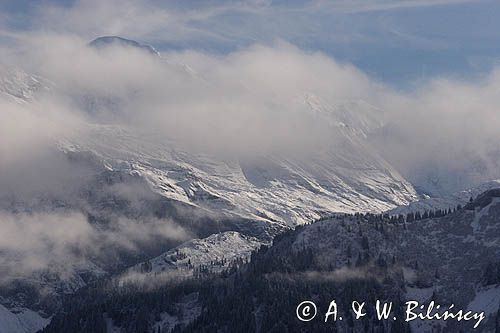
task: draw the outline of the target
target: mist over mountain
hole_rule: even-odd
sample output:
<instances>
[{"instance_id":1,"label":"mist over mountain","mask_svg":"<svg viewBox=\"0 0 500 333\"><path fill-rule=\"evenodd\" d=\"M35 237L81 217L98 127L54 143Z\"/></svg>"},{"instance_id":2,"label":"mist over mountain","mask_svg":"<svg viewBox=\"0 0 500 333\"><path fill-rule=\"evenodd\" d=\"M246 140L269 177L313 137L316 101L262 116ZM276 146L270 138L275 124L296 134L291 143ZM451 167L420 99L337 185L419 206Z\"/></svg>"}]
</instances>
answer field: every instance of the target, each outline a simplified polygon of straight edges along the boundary
<instances>
[{"instance_id":1,"label":"mist over mountain","mask_svg":"<svg viewBox=\"0 0 500 333\"><path fill-rule=\"evenodd\" d=\"M500 298L498 267L498 216L500 205L500 190L485 191L466 206L449 212L432 212L433 217L395 219L373 214L341 215L296 228L276 237L272 246L255 251L247 264L243 255L239 261L233 259L233 265L224 266L222 262L200 263L196 252L184 248L165 254L163 265L172 265L166 260L193 260L194 277L177 280L159 267L160 257L142 265L135 278L118 288L114 287L115 282L106 287L94 286L84 293L84 299L69 298L70 311L56 316L44 332L57 332L70 329L78 332L80 327L112 327L127 332L138 329L183 332L195 332L216 329L241 332L294 332L311 331L328 332L332 330L361 332L367 329L379 332L416 332L472 330L473 322L426 320L407 322L402 320L376 321L374 305L376 299L393 302L392 314L402 319L406 300L417 300L423 304L432 300L443 306L453 304L459 308L484 311L483 323L474 330L480 332L493 332L497 329ZM325 313L332 299L336 300L344 320L331 321L325 324L323 315L309 321L300 321L295 316L295 307L304 299L312 300L317 304L321 314ZM352 299L367 303L367 316L362 322L355 320L349 310ZM221 276L213 273L228 266Z\"/></svg>"},{"instance_id":2,"label":"mist over mountain","mask_svg":"<svg viewBox=\"0 0 500 333\"><path fill-rule=\"evenodd\" d=\"M193 50L159 52L147 44L116 36L99 37L90 42L75 35L37 34L24 36L23 42L9 47L0 70L0 142L0 329L15 332L33 332L50 323L46 331L78 330L63 313L67 308L87 320L83 330L105 331L111 324L132 332L138 324L146 331L181 324L178 329L209 329L198 309L205 309L214 296L202 288L203 295L182 294L169 287L171 280L198 277L239 276L238 269L245 266L252 251L275 240L270 253L293 257L292 269L313 277L293 260L302 255L314 271L348 270L346 249L358 247L352 230L357 222L373 247L357 251L371 258L354 275L367 273L374 258L424 250L450 243L452 253L441 253L447 260L466 251L480 274L497 255L494 199L483 208L460 209L455 213L399 226L382 214L374 224L371 215L326 220L274 238L287 230L341 213L405 214L416 211L452 208L496 185L485 182L500 178L498 75L496 70L475 83L438 78L410 93L399 92L349 65L339 62L322 53L305 51L281 40L272 45L254 45L222 56ZM96 290L98 297L91 303L95 286L102 283L111 289L136 279L157 285L175 295L177 309L155 308L157 318L124 319L123 309L107 300L106 290ZM432 286L446 294L462 283L467 283L468 296L454 295L466 306L475 300L473 292L497 293L482 288L481 281L469 279L461 264L451 267L445 281L433 281L425 288L400 275L414 265L413 257L382 273L398 291L397 295L381 291L378 279L372 279L363 291L379 290L381 297L402 297L412 290L428 292ZM342 242L334 262L326 262L304 249ZM299 254L283 245L291 235L308 238ZM427 258L425 277L438 265L438 255ZM264 274L283 274L280 261ZM250 324L271 329L271 318ZM254 277L247 266L241 271L248 283ZM267 265L265 249L260 260L250 265ZM140 305L143 290L131 292ZM70 295L81 292L83 303L77 301ZM231 329L230 323L220 318L219 325ZM378 229L389 222L388 235ZM112 308L107 312L98 308L104 303ZM477 253L487 253L487 259L478 260ZM328 231L309 235L322 226ZM249 313L264 311L257 304ZM236 293L225 300L233 305ZM243 316L245 326L253 319ZM430 227L434 236L425 236Z\"/></svg>"}]
</instances>

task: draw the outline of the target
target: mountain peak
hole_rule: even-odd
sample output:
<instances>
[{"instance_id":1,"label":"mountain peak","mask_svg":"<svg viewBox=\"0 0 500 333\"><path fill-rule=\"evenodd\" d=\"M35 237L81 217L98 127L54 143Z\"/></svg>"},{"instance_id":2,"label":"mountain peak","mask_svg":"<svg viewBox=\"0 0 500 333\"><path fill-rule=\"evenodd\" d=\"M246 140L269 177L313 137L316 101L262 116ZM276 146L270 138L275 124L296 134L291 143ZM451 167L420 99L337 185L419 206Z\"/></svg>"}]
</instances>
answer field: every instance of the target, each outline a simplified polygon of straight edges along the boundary
<instances>
[{"instance_id":1,"label":"mountain peak","mask_svg":"<svg viewBox=\"0 0 500 333\"><path fill-rule=\"evenodd\" d=\"M103 36L95 39L89 43L89 46L93 47L97 49L101 49L110 46L116 46L116 45L124 47L132 47L140 49L145 51L156 56L160 55L158 51L153 47L149 45L143 44L136 41L117 36Z\"/></svg>"}]
</instances>

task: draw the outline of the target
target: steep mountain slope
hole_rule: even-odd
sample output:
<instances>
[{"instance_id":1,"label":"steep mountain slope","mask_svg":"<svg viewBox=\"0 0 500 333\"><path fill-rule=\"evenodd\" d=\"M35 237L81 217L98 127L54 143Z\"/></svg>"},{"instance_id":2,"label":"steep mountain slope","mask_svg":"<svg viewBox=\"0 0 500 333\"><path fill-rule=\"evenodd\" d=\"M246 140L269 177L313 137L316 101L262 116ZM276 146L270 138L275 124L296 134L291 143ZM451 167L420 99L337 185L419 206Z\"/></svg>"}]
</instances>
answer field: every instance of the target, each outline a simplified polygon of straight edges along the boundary
<instances>
[{"instance_id":1,"label":"steep mountain slope","mask_svg":"<svg viewBox=\"0 0 500 333\"><path fill-rule=\"evenodd\" d=\"M500 277L498 268L500 251L500 189L486 191L464 208L446 216L407 223L394 223L382 216L370 215L340 216L300 227L276 237L270 249L265 247L253 254L251 262L236 272L219 278L200 278L176 285L165 285L155 289L128 287L98 287L80 294L81 301L67 300L73 304L70 311L56 316L44 332L59 332L73 323L76 317L82 323L105 323L104 310L120 332L129 332L140 326L146 331L159 327L169 332L195 332L216 330L246 332L300 332L304 331L327 332L331 330L361 332L367 331L384 332L469 332L477 321L435 320L415 320L405 324L403 306L407 299L427 304L432 300L446 309L453 303L455 308L483 312L484 316L475 332L493 332L499 327L497 319L500 302ZM174 304L188 297L195 316L177 326L164 319L189 313L188 309L170 308L158 301L166 297ZM302 300L312 300L317 304L319 313L313 321L303 322L296 318L295 309ZM373 307L376 299L393 302L393 314L398 320L376 321ZM324 323L324 315L332 298L336 300L344 320ZM354 319L349 309L352 300L367 301L367 316L359 320ZM155 276L149 276L152 284Z\"/></svg>"},{"instance_id":2,"label":"steep mountain slope","mask_svg":"<svg viewBox=\"0 0 500 333\"><path fill-rule=\"evenodd\" d=\"M11 101L14 101L18 103L26 103L33 100L34 97L38 94L48 91L53 88L53 83L46 79L39 76L28 74L22 69L0 64L0 98L5 98Z\"/></svg>"},{"instance_id":3,"label":"steep mountain slope","mask_svg":"<svg viewBox=\"0 0 500 333\"><path fill-rule=\"evenodd\" d=\"M191 276L197 270L202 270L206 273L219 273L229 268L237 262L244 262L249 260L251 253L259 248L263 242L253 237L246 236L234 231L227 231L229 232L217 233L203 239L194 239L184 243L156 257L134 266L119 277L120 281L124 282L138 282L149 283L157 279L161 279L162 274L167 279L171 277Z\"/></svg>"},{"instance_id":4,"label":"steep mountain slope","mask_svg":"<svg viewBox=\"0 0 500 333\"><path fill-rule=\"evenodd\" d=\"M107 125L99 124L102 114L120 112L119 108L127 104L128 100L120 100L117 96L91 95L84 91L72 96L64 96L78 105L83 101L85 110L91 116L91 122L82 130L83 134L77 142L69 140L56 143L62 151L89 156L116 171L137 174L147 180L155 191L168 198L219 212L230 211L242 217L277 222L284 225L295 225L310 221L330 212L382 211L417 200L416 193L412 186L371 148L366 140L367 134L382 125L377 118L378 110L362 101L344 101L332 106L310 92L305 94L296 101L306 105L305 111L312 122L327 124L330 131L336 133L336 140L330 145L306 156L271 155L253 156L218 156L200 153L184 146L172 138L148 134L134 127L109 122L111 118L105 117ZM43 79L25 73L10 79L12 72L0 75L4 77L1 89L23 101L31 100L42 87L36 84ZM100 37L89 44L98 48L113 45L119 47L144 49L145 45L118 37ZM61 91L56 82L52 88L54 92Z\"/></svg>"},{"instance_id":5,"label":"steep mountain slope","mask_svg":"<svg viewBox=\"0 0 500 333\"><path fill-rule=\"evenodd\" d=\"M61 114L67 117L79 112L78 121L84 122L68 136L47 134L51 147L35 148L32 155L24 157L31 162L22 168L13 167L0 175L0 216L14 232L39 221L50 221L53 230L80 230L62 227L61 222L78 223L86 237L77 236L74 244L67 243L60 237L47 233L42 241L32 235L33 247L6 246L0 259L1 278L0 293L2 306L12 312L9 318L16 317L14 312L36 311L43 317L37 323L46 323L46 319L61 306L61 298L91 283L117 273L128 267L157 256L191 238L202 238L202 243L210 240L209 235L221 232L227 239L218 239L206 257L201 255L200 264L209 258L217 259L223 251L238 246L236 250L226 255L224 259L245 257L251 249L268 242L279 232L335 212L380 212L416 200L417 194L411 185L370 147L366 139L370 132L381 125L376 115L377 109L361 101L343 101L336 104L328 103L312 93L305 93L296 99L308 121L322 124L336 136L334 142L303 155L285 154L214 154L192 149L164 133L154 134L121 119L123 109L142 92L135 84L116 87L71 86L72 80L60 82L56 74L51 80L2 65L0 69L0 98L14 113L19 106L27 116L34 111L43 120L43 111L50 107L70 108ZM175 65L160 57L152 47L118 37L102 37L91 42L89 46L104 52L117 49L147 51L149 60L173 67L193 80L204 81L185 66ZM22 179L23 188L10 180L14 177ZM43 99L46 104L31 108ZM32 262L44 262L39 266L31 267Z\"/></svg>"},{"instance_id":6,"label":"steep mountain slope","mask_svg":"<svg viewBox=\"0 0 500 333\"><path fill-rule=\"evenodd\" d=\"M315 155L307 160L293 160L276 156L266 156L248 161L235 158L222 160L210 155L192 153L181 148L171 141L156 139L124 127L95 125L90 128L89 141L63 146L64 150L91 152L114 170L135 173L145 178L153 189L165 197L219 212L232 212L246 218L277 222L284 225L300 224L315 219L328 212L383 211L395 206L408 203L417 198L413 188L393 169L366 146L360 138L346 130L346 138L328 150Z\"/></svg>"}]
</instances>

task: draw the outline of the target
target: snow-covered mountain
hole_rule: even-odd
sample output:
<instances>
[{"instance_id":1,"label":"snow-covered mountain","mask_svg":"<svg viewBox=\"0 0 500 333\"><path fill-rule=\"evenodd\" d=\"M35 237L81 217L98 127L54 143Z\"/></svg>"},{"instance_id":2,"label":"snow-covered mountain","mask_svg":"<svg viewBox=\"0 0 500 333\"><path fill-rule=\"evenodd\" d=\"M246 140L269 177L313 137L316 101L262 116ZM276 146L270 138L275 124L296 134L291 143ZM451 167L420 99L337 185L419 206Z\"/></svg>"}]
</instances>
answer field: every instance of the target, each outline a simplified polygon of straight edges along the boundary
<instances>
[{"instance_id":1,"label":"snow-covered mountain","mask_svg":"<svg viewBox=\"0 0 500 333\"><path fill-rule=\"evenodd\" d=\"M19 68L7 66L7 65L0 64L0 98L4 98L10 101L14 101L18 103L26 103L32 101L35 96L48 91L53 88L53 83L46 79L36 75L32 75Z\"/></svg>"},{"instance_id":2,"label":"snow-covered mountain","mask_svg":"<svg viewBox=\"0 0 500 333\"><path fill-rule=\"evenodd\" d=\"M2 67L0 75L0 99L23 106L37 103L39 97L46 93L63 94L66 103L82 108L85 123L77 128L75 135L54 138L48 159L61 164L58 181L64 184L55 191L45 189L29 196L4 190L0 192L0 211L16 216L56 213L56 219L69 212L76 212L89 223L84 226L97 234L92 240L102 242L103 251L91 251L85 247L70 250L79 260L52 261L48 267L23 276L14 275L15 287L0 293L1 312L10 326L17 325L19 332L32 331L46 324L49 316L61 305L61 298L97 280L117 276L125 279L131 273L139 273L145 280L152 275L174 272L191 273L193 269L217 262L221 271L233 262L248 257L251 252L284 230L313 221L333 213L386 212L396 213L426 207L447 208L477 192L463 192L448 198L416 201L419 197L414 187L392 166L373 149L369 140L371 133L384 126L377 108L361 100L326 101L312 92L305 92L294 99L307 120L321 125L334 135L335 140L303 155L273 153L259 154L220 154L197 150L164 133L153 133L123 121L115 121L123 110L140 92L130 87L120 87L127 93L125 98L120 94L110 95L108 90L76 89L77 93L65 95L70 89L57 81L26 73L21 69L12 70ZM118 37L102 37L90 42L89 47L105 50L108 46L139 49L155 56L150 58L175 67L193 80L203 80L185 66L171 63L150 46ZM172 221L182 229L182 237L171 239L157 234L163 225ZM37 164L30 172L31 180L45 177ZM29 316L29 322L12 324L20 317L15 312ZM18 253L6 253L9 263L16 260ZM115 230L126 225L126 238ZM133 238L138 230L144 232L145 238ZM43 316L31 320L34 310Z\"/></svg>"},{"instance_id":3,"label":"snow-covered mountain","mask_svg":"<svg viewBox=\"0 0 500 333\"><path fill-rule=\"evenodd\" d=\"M184 243L156 257L134 266L119 277L120 281L125 282L141 282L149 284L155 283L155 279L167 278L170 276L175 277L190 276L197 270L206 270L212 273L219 273L224 270L239 262L243 263L248 261L252 252L258 249L263 243L257 239L231 230L227 232L217 233L203 239L194 239Z\"/></svg>"},{"instance_id":4,"label":"snow-covered mountain","mask_svg":"<svg viewBox=\"0 0 500 333\"><path fill-rule=\"evenodd\" d=\"M88 283L114 274L133 264L150 260L154 270L168 267L165 258L175 257L171 251L187 252L193 266L224 258L226 265L238 258L246 258L253 249L271 240L274 235L288 228L314 220L333 212L382 211L417 200L416 190L370 147L366 139L369 133L380 126L376 109L362 101L341 101L333 106L309 91L296 99L312 121L326 124L338 139L304 158L296 158L292 155L268 154L250 156L234 154L219 155L192 149L165 135L152 134L109 117L103 122L100 112L114 115L135 96L134 90L126 101L116 97L83 89L74 95L65 95L70 89L57 81L30 74L19 68L15 70L2 67L0 78L1 98L6 102L26 107L51 94L61 96L71 105L83 106L88 121L77 129L83 134L55 137L48 158L60 169L53 177L65 185L55 190L44 188L27 196L22 191L12 192L6 187L1 191L1 211L20 219L19 215L54 214L56 219L75 212L87 218L98 239L114 239L117 226L122 228L123 220L147 229L156 230L161 219L174 220L190 237L199 238L166 252L181 241L149 238L149 242L132 239L132 250L113 244L107 245L105 251L94 253L86 248L77 250L85 252L75 258L60 260L56 258L45 268L21 275L14 273L17 268L8 266L8 277L13 281L23 281L7 289L10 296L2 299L2 303L11 313L8 318L14 318L16 309L29 312L28 308L43 314L36 323L45 324L47 317L60 305L60 296L74 292ZM90 47L104 49L109 46L140 49L157 56L157 51L146 45L117 37L101 37L90 43ZM153 61L164 61L194 80L202 80L185 67L159 58ZM30 171L31 181L38 183L37 174L43 179L43 168ZM12 262L20 253L6 253L5 262Z\"/></svg>"},{"instance_id":5,"label":"snow-covered mountain","mask_svg":"<svg viewBox=\"0 0 500 333\"><path fill-rule=\"evenodd\" d=\"M500 189L496 188L485 192L459 210L438 218L429 218L410 222L390 220L382 215L340 215L290 230L275 238L272 245L252 254L252 261L234 272L211 279L200 278L177 284L154 286L154 271L161 267L172 268L176 259L182 260L181 266L186 265L185 253L199 259L205 248L219 244L232 244L231 238L241 239L234 233L228 238L221 235L220 242L210 236L210 241L197 241L134 268L142 273L149 283L137 288L96 286L88 293L72 299L74 305L69 313L60 313L45 332L57 332L73 323L84 326L112 321L115 329L126 332L139 325L171 332L174 328L178 331L203 331L211 327L240 332L271 331L311 331L328 332L335 326L338 331L362 332L368 330L386 332L409 331L421 333L472 331L472 326L479 320L414 320L409 323L399 319L404 317L404 302L410 300L428 304L432 300L443 309L450 307L485 313L475 332L494 332L498 327L500 296L498 263L500 252ZM305 299L313 300L319 309L326 309L333 298L337 301L340 316L348 319L333 321L327 327L322 316L306 323L296 320L296 305ZM376 299L393 302L392 313L398 320L382 321L375 319L374 303ZM366 302L366 316L361 320L353 320L349 311L352 300ZM220 262L212 257L209 267L220 267ZM173 318L190 318L182 322ZM94 302L95 295L100 295L99 300ZM161 299L169 299L164 305Z\"/></svg>"},{"instance_id":6,"label":"snow-covered mountain","mask_svg":"<svg viewBox=\"0 0 500 333\"><path fill-rule=\"evenodd\" d=\"M333 131L337 132L339 139L327 148L302 160L283 156L262 156L250 159L237 156L222 158L185 149L174 140L163 137L159 138L123 124L101 124L93 122L86 125L86 138L76 141L62 140L56 144L63 153L70 152L74 155L89 156L115 171L137 174L147 180L153 190L167 198L218 212L230 212L246 218L277 222L284 225L295 225L316 219L329 212L382 211L417 200L416 190L370 147L366 139L370 131L380 126L380 121L376 119L376 109L361 101L343 101L335 105L330 105L311 93L306 93L300 103L305 103L318 122L328 123ZM22 72L10 73L2 73L1 90L24 101L32 99L37 90L46 89L47 85L41 85L42 78ZM92 41L92 46L121 44L126 43L127 47L144 48L142 44L117 37L103 37ZM88 112L94 112L107 105L90 103ZM94 102L103 101L100 95ZM56 82L53 90L58 89ZM120 102L111 103L116 106Z\"/></svg>"},{"instance_id":7,"label":"snow-covered mountain","mask_svg":"<svg viewBox=\"0 0 500 333\"><path fill-rule=\"evenodd\" d=\"M496 267L500 253L499 233L500 205L500 192L498 187L482 193L473 201L460 210L444 217L417 221L404 225L385 225L362 220L358 230L355 220L350 218L316 223L297 234L294 243L295 248L312 247L314 253L321 253L325 265L332 265L340 269L348 262L364 256L365 251L374 261L382 258L386 263L393 259L403 267L406 298L423 302L436 301L454 303L456 307L485 311L488 322L483 329L488 332L492 330L500 303L500 290L498 286L498 276L496 272L489 272L489 266ZM456 323L429 322L412 323L412 328L419 332L429 332L439 326L446 331L455 332L460 325ZM363 236L368 242L363 245ZM360 234L354 237L353 232Z\"/></svg>"},{"instance_id":8,"label":"snow-covered mountain","mask_svg":"<svg viewBox=\"0 0 500 333\"><path fill-rule=\"evenodd\" d=\"M249 219L263 220L291 226L316 219L329 212L383 211L395 206L409 203L417 198L414 189L388 164L369 149L360 138L348 132L344 141L327 152L316 155L314 160L297 161L271 156L265 156L256 160L247 161L236 158L221 160L205 154L194 154L176 146L173 142L165 141L159 142L153 137L138 133L122 126L92 125L88 141L61 145L61 149L74 153L83 152L89 153L113 170L137 174L147 180L153 190L167 198L220 213L227 212Z\"/></svg>"}]
</instances>

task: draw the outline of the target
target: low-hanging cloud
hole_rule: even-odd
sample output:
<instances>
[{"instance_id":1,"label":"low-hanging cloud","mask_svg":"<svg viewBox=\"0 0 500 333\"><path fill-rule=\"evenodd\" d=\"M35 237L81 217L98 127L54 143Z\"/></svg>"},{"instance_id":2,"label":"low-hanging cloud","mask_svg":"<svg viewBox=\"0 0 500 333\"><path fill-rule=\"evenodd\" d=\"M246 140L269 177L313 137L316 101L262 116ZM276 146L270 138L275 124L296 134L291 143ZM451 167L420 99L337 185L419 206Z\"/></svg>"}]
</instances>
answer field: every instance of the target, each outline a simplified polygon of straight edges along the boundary
<instances>
[{"instance_id":1,"label":"low-hanging cloud","mask_svg":"<svg viewBox=\"0 0 500 333\"><path fill-rule=\"evenodd\" d=\"M435 189L460 190L468 186L472 186L482 181L499 178L500 154L500 71L496 69L485 76L471 81L436 78L427 82L415 91L407 94L395 94L383 104L386 111L385 128L374 136L377 148L407 177L416 183L433 183L427 190L431 191Z\"/></svg>"},{"instance_id":2,"label":"low-hanging cloud","mask_svg":"<svg viewBox=\"0 0 500 333\"><path fill-rule=\"evenodd\" d=\"M337 142L339 129L329 125L338 121L338 114L330 111L343 102L362 100L376 107L369 116L356 108L349 110L351 119L362 118L356 124L368 125L369 142L406 176L417 182L428 176L428 168L437 170L433 177L438 178L449 171L457 173L456 180L446 188L458 190L464 173L468 173L467 186L487 178L498 177L499 124L498 99L499 75L497 70L474 80L457 80L438 77L422 82L409 92L398 91L375 80L351 65L339 62L321 53L304 51L285 42L278 41L272 46L257 45L224 55L189 50L166 52L159 58L132 48L112 47L102 50L90 48L87 41L74 35L31 33L23 35L9 60L53 82L55 86L49 100L41 112L30 111L30 117L8 126L10 142L4 146L14 147L23 143L26 124L39 122L40 115L58 110L53 117L43 117L41 124L29 137L49 128L56 138L63 130L81 134L81 121L115 123L139 128L146 133L172 138L203 151L214 150L241 154L310 151ZM321 116L310 104L306 96L313 96L320 104ZM9 111L7 107L7 112L20 116L28 112ZM5 155L16 156L15 148Z\"/></svg>"},{"instance_id":3,"label":"low-hanging cloud","mask_svg":"<svg viewBox=\"0 0 500 333\"><path fill-rule=\"evenodd\" d=\"M115 220L104 228L90 223L85 215L79 212L61 212L15 213L0 212L0 269L2 273L0 283L8 282L11 278L27 276L36 272L45 272L56 273L63 277L71 277L75 269L89 267L93 263L105 262L121 251L133 251L148 242L165 239L178 241L187 239L190 235L183 228L168 220L155 220L139 221L122 218Z\"/></svg>"},{"instance_id":4,"label":"low-hanging cloud","mask_svg":"<svg viewBox=\"0 0 500 333\"><path fill-rule=\"evenodd\" d=\"M376 100L385 94L383 86L371 80L364 74L351 65L341 64L322 54L305 52L285 42L277 42L274 47L256 46L223 56L202 53L191 51L166 53L159 58L131 48L110 47L104 50L96 50L87 46L85 41L74 37L55 35L46 36L38 34L24 40L23 48L38 51L26 53L22 63L31 70L55 82L59 101L71 101L71 111L80 110L79 115L91 121L120 123L139 127L151 133L163 133L184 143L241 151L273 149L282 150L292 146L296 149L307 149L335 139L336 132L317 119L304 98L307 94L319 95L324 102L333 104L349 100L369 99Z\"/></svg>"},{"instance_id":5,"label":"low-hanging cloud","mask_svg":"<svg viewBox=\"0 0 500 333\"><path fill-rule=\"evenodd\" d=\"M367 137L366 144L382 154L404 175L417 183L430 176L453 178L447 188L457 189L491 178L499 178L500 134L500 72L496 70L481 78L471 81L436 78L423 82L411 92L401 92L380 83L351 65L339 62L322 53L304 51L288 43L278 41L270 46L256 45L223 55L190 50L163 52L160 58L132 48L112 47L100 50L88 47L88 40L76 35L34 32L21 35L5 55L4 62L50 81L50 91L36 95L27 102L3 92L0 98L0 185L13 191L28 190L39 184L39 193L59 193L54 190L65 186L71 178L71 168L52 155L54 146L61 141L86 142L86 128L95 124L123 125L158 140L173 139L193 150L227 153L247 158L261 154L289 153L294 156L324 151L345 139L335 106L352 101L362 101L374 106L368 115L354 104L342 120L351 122L350 126L362 124ZM81 213L57 214L50 212L35 215L4 213L0 216L0 251L19 258L13 262L2 254L0 264L14 274L22 274L50 266L53 261L71 262L80 255L92 257L106 244L129 249L159 234L166 238L182 239L187 233L164 221L147 225L131 220L117 220L108 230L97 230Z\"/></svg>"}]
</instances>

